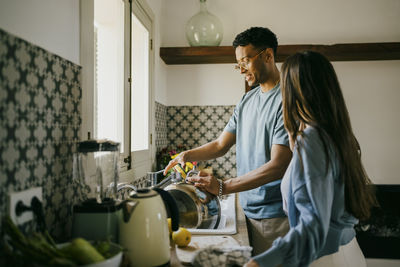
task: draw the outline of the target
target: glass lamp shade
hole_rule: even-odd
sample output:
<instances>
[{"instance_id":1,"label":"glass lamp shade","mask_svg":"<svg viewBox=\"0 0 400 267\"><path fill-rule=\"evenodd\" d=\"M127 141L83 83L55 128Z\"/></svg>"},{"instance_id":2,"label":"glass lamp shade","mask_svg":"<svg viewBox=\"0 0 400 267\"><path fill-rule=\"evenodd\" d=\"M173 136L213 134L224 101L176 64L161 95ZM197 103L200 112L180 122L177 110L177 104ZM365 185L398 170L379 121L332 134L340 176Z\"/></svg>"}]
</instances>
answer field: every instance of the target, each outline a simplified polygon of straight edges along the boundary
<instances>
[{"instance_id":1,"label":"glass lamp shade","mask_svg":"<svg viewBox=\"0 0 400 267\"><path fill-rule=\"evenodd\" d=\"M220 44L223 37L223 29L221 21L214 15L208 12L206 5L206 0L200 0L200 11L189 19L186 25L186 37L190 46L217 46Z\"/></svg>"}]
</instances>

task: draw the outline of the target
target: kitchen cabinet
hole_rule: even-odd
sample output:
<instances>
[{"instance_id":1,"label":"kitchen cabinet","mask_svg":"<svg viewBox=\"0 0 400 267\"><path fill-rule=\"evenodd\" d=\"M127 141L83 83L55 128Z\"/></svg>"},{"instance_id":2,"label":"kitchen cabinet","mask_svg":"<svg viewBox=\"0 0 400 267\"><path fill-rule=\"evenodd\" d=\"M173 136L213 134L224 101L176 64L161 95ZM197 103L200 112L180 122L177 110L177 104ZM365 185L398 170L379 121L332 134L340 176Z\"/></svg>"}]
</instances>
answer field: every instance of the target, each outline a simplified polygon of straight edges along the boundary
<instances>
[{"instance_id":1,"label":"kitchen cabinet","mask_svg":"<svg viewBox=\"0 0 400 267\"><path fill-rule=\"evenodd\" d=\"M400 201L400 185L392 184L376 184L371 190L375 191L378 202L378 206L374 207L371 211L371 216L368 220L360 222L356 227L357 239L365 257L377 259L390 259L400 261L399 246L400 248L400 208L398 204Z\"/></svg>"},{"instance_id":2,"label":"kitchen cabinet","mask_svg":"<svg viewBox=\"0 0 400 267\"><path fill-rule=\"evenodd\" d=\"M319 52L325 55L330 61L355 61L378 60L400 60L400 42L382 42L380 43L350 43L327 45L307 44L279 45L277 51L276 62L282 62L290 55L298 51L307 50L311 50ZM204 64L227 63L236 63L234 48L231 46L216 46L212 47L160 47L160 56L166 64L170 65L185 64Z\"/></svg>"}]
</instances>

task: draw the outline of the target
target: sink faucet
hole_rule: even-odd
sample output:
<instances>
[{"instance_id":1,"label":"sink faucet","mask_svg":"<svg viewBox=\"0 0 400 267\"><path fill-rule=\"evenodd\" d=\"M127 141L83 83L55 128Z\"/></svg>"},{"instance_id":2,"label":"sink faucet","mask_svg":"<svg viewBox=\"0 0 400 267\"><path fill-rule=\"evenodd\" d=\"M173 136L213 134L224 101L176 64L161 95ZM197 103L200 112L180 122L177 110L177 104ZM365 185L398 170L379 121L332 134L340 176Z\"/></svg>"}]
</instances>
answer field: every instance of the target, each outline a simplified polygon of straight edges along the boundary
<instances>
[{"instance_id":1,"label":"sink faucet","mask_svg":"<svg viewBox=\"0 0 400 267\"><path fill-rule=\"evenodd\" d=\"M137 187L129 183L118 183L116 189L116 197L115 195L116 199L118 195L122 196L122 200L126 197L125 194L128 193L128 198L131 191L137 192ZM112 194L114 187L114 182L112 182L107 188L107 194L108 196L112 195Z\"/></svg>"},{"instance_id":2,"label":"sink faucet","mask_svg":"<svg viewBox=\"0 0 400 267\"><path fill-rule=\"evenodd\" d=\"M181 173L171 172L171 174L160 182L160 183L153 185L153 187L164 188L169 185L173 183L176 183L182 181L182 176L179 174Z\"/></svg>"},{"instance_id":3,"label":"sink faucet","mask_svg":"<svg viewBox=\"0 0 400 267\"><path fill-rule=\"evenodd\" d=\"M117 186L117 192L121 191L122 190L127 188L133 190L133 191L137 191L137 187L129 183L118 183Z\"/></svg>"}]
</instances>

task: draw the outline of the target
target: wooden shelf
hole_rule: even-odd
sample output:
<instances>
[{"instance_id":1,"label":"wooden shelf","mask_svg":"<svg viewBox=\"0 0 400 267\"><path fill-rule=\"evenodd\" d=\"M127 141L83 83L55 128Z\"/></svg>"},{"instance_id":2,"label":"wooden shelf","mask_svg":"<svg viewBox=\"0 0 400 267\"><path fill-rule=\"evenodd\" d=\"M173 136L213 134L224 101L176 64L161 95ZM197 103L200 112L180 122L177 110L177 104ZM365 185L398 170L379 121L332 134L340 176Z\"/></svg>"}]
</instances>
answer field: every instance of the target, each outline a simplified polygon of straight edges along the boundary
<instances>
[{"instance_id":1,"label":"wooden shelf","mask_svg":"<svg viewBox=\"0 0 400 267\"><path fill-rule=\"evenodd\" d=\"M385 43L352 43L329 45L313 45L309 44L291 45L280 45L277 50L276 62L282 62L290 55L298 51L307 50L311 50L319 52L323 54L331 61L355 61L378 60L400 60L400 42L387 42ZM235 52L233 46L218 46L214 47L160 47L160 56L166 64L174 65L179 64L203 64L226 63L236 63Z\"/></svg>"},{"instance_id":2,"label":"wooden shelf","mask_svg":"<svg viewBox=\"0 0 400 267\"><path fill-rule=\"evenodd\" d=\"M231 46L218 46L214 47L160 47L160 56L166 64L199 64L222 63L232 63L236 62L235 55L235 49Z\"/></svg>"}]
</instances>

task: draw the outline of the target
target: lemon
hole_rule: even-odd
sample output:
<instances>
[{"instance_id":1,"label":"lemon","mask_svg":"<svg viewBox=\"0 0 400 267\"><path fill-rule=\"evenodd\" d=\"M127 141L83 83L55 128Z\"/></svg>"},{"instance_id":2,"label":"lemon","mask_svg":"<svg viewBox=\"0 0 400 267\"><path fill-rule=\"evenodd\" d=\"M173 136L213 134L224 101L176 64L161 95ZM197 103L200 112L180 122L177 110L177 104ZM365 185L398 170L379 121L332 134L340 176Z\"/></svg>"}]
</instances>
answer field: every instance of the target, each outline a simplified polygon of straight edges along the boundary
<instances>
[{"instance_id":1,"label":"lemon","mask_svg":"<svg viewBox=\"0 0 400 267\"><path fill-rule=\"evenodd\" d=\"M169 232L171 235L172 231L172 223L171 225L172 221L171 223L171 218L167 218Z\"/></svg>"},{"instance_id":2,"label":"lemon","mask_svg":"<svg viewBox=\"0 0 400 267\"><path fill-rule=\"evenodd\" d=\"M191 234L186 228L180 227L179 227L178 231L173 232L172 235L172 239L177 246L180 247L185 247L190 243L191 239Z\"/></svg>"}]
</instances>

